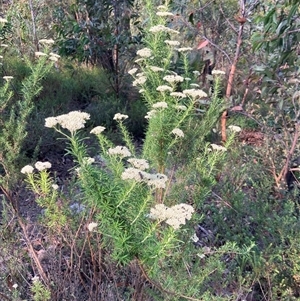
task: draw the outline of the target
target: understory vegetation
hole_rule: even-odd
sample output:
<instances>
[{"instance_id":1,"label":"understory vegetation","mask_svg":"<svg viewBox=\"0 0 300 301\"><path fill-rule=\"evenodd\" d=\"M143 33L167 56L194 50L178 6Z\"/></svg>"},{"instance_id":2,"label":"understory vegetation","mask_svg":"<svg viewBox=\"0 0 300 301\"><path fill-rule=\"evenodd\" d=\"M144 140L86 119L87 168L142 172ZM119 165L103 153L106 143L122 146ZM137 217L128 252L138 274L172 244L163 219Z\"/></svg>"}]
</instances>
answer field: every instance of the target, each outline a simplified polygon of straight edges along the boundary
<instances>
[{"instance_id":1,"label":"understory vegetation","mask_svg":"<svg viewBox=\"0 0 300 301\"><path fill-rule=\"evenodd\" d=\"M299 220L300 176L299 118L300 114L300 4L299 0L281 1L242 0L218 1L99 0L89 1L77 0L59 1L30 0L11 2L2 0L0 8L0 114L0 300L20 301L103 300L142 300L255 301L298 300L300 296L300 224Z\"/></svg>"}]
</instances>

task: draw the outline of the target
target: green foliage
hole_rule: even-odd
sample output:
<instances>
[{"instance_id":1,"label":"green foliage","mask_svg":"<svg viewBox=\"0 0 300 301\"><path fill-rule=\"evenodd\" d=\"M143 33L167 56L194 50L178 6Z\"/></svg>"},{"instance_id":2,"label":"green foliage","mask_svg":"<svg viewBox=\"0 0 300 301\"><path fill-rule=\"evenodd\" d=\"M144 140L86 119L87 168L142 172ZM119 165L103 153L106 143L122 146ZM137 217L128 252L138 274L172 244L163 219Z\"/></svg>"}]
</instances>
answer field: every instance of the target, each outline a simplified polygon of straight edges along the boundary
<instances>
[{"instance_id":1,"label":"green foliage","mask_svg":"<svg viewBox=\"0 0 300 301\"><path fill-rule=\"evenodd\" d=\"M1 88L0 96L1 94L1 111L2 117L0 129L1 133L0 137L1 159L1 185L7 189L14 184L17 178L17 171L24 157L22 146L27 135L27 128L28 120L33 109L35 97L41 92L42 88L41 82L43 77L50 71L52 64L47 60L47 56L38 58L33 64L28 58L25 63L30 71L29 75L22 80L18 91L14 91L13 78L6 78L5 82ZM17 93L19 95L13 95Z\"/></svg>"}]
</instances>

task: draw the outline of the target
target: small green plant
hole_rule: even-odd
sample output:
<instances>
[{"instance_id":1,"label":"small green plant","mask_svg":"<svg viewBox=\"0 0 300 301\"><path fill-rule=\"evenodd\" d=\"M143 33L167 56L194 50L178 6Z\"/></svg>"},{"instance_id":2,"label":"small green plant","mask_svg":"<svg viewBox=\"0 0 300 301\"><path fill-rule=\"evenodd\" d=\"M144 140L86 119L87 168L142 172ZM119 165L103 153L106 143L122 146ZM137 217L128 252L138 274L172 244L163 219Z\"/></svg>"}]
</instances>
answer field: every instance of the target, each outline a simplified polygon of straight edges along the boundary
<instances>
[{"instance_id":1,"label":"small green plant","mask_svg":"<svg viewBox=\"0 0 300 301\"><path fill-rule=\"evenodd\" d=\"M32 297L34 301L47 301L51 300L51 293L43 284L40 280L39 277L34 277L32 280L31 293L32 291Z\"/></svg>"}]
</instances>

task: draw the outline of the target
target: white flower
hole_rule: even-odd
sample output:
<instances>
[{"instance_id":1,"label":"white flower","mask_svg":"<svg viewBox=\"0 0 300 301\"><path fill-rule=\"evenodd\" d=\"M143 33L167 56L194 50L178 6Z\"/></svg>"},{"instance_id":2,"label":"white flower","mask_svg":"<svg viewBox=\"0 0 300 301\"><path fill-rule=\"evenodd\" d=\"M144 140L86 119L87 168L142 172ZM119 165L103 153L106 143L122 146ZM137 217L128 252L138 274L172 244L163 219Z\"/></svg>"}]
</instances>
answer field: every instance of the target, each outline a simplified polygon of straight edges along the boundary
<instances>
[{"instance_id":1,"label":"white flower","mask_svg":"<svg viewBox=\"0 0 300 301\"><path fill-rule=\"evenodd\" d=\"M124 146L117 146L114 148L109 148L108 150L108 154L113 155L118 155L122 157L122 158L126 157L130 157L131 155L131 154L128 148Z\"/></svg>"},{"instance_id":2,"label":"white flower","mask_svg":"<svg viewBox=\"0 0 300 301\"><path fill-rule=\"evenodd\" d=\"M58 58L55 56L51 56L50 55L49 60L56 62L58 61Z\"/></svg>"},{"instance_id":3,"label":"white flower","mask_svg":"<svg viewBox=\"0 0 300 301\"><path fill-rule=\"evenodd\" d=\"M184 111L187 110L187 107L183 105L177 105L174 107L178 110Z\"/></svg>"},{"instance_id":4,"label":"white flower","mask_svg":"<svg viewBox=\"0 0 300 301\"><path fill-rule=\"evenodd\" d=\"M218 151L223 151L223 152L228 150L224 147L220 145L215 144L211 144L212 149Z\"/></svg>"},{"instance_id":5,"label":"white flower","mask_svg":"<svg viewBox=\"0 0 300 301\"><path fill-rule=\"evenodd\" d=\"M187 78L184 78L185 81L191 81L191 78L185 77Z\"/></svg>"},{"instance_id":6,"label":"white flower","mask_svg":"<svg viewBox=\"0 0 300 301\"><path fill-rule=\"evenodd\" d=\"M46 161L46 162L37 161L35 164L35 168L39 171L45 170L46 169L50 169L52 165L51 164L51 163Z\"/></svg>"},{"instance_id":7,"label":"white flower","mask_svg":"<svg viewBox=\"0 0 300 301\"><path fill-rule=\"evenodd\" d=\"M35 276L31 279L33 283L34 283L39 281L39 276Z\"/></svg>"},{"instance_id":8,"label":"white flower","mask_svg":"<svg viewBox=\"0 0 300 301\"><path fill-rule=\"evenodd\" d=\"M77 111L73 111L66 114L65 114L55 117L49 117L45 119L45 127L49 127L50 128L54 127L58 124L63 128L67 129L68 130L72 133L79 129L84 128L86 121L86 120L90 119L90 115L88 113Z\"/></svg>"},{"instance_id":9,"label":"white flower","mask_svg":"<svg viewBox=\"0 0 300 301\"><path fill-rule=\"evenodd\" d=\"M59 186L56 184L52 184L52 188L55 190L58 190Z\"/></svg>"},{"instance_id":10,"label":"white flower","mask_svg":"<svg viewBox=\"0 0 300 301\"><path fill-rule=\"evenodd\" d=\"M89 165L95 162L95 159L90 157L84 157L83 160L83 162Z\"/></svg>"},{"instance_id":11,"label":"white flower","mask_svg":"<svg viewBox=\"0 0 300 301\"><path fill-rule=\"evenodd\" d=\"M149 217L152 219L156 219L160 221L164 221L175 229L179 229L181 225L185 224L186 220L190 220L194 211L194 208L190 205L182 203L171 207L168 207L163 204L159 204L155 205L155 207L150 209L150 213Z\"/></svg>"},{"instance_id":12,"label":"white flower","mask_svg":"<svg viewBox=\"0 0 300 301\"><path fill-rule=\"evenodd\" d=\"M144 177L143 174L145 173L140 170L141 169L136 168L128 167L130 168L126 168L121 175L121 179L124 180L134 180L138 182L139 182L143 181Z\"/></svg>"},{"instance_id":13,"label":"white flower","mask_svg":"<svg viewBox=\"0 0 300 301\"><path fill-rule=\"evenodd\" d=\"M137 72L138 69L136 68L134 68L130 70L129 69L128 74L133 75Z\"/></svg>"},{"instance_id":14,"label":"white flower","mask_svg":"<svg viewBox=\"0 0 300 301\"><path fill-rule=\"evenodd\" d=\"M184 47L182 48L178 48L177 51L180 52L184 52L191 51L194 49L190 47Z\"/></svg>"},{"instance_id":15,"label":"white flower","mask_svg":"<svg viewBox=\"0 0 300 301\"><path fill-rule=\"evenodd\" d=\"M3 76L3 79L7 81L8 81L14 78L13 76Z\"/></svg>"},{"instance_id":16,"label":"white flower","mask_svg":"<svg viewBox=\"0 0 300 301\"><path fill-rule=\"evenodd\" d=\"M182 76L176 75L168 75L164 77L163 78L163 79L170 83L179 82L183 82L184 78Z\"/></svg>"},{"instance_id":17,"label":"white flower","mask_svg":"<svg viewBox=\"0 0 300 301\"><path fill-rule=\"evenodd\" d=\"M98 224L94 222L90 222L92 223L89 223L87 227L90 233L91 232L98 226Z\"/></svg>"},{"instance_id":18,"label":"white flower","mask_svg":"<svg viewBox=\"0 0 300 301\"><path fill-rule=\"evenodd\" d=\"M160 108L167 108L168 106L169 105L165 102L156 102L158 103L155 103L151 106L155 109Z\"/></svg>"},{"instance_id":19,"label":"white flower","mask_svg":"<svg viewBox=\"0 0 300 301\"><path fill-rule=\"evenodd\" d=\"M184 137L184 135L183 131L177 128L176 128L172 130L172 134L173 134L177 137Z\"/></svg>"},{"instance_id":20,"label":"white flower","mask_svg":"<svg viewBox=\"0 0 300 301\"><path fill-rule=\"evenodd\" d=\"M156 110L152 110L148 112L147 113L145 117L147 119L151 119L157 111Z\"/></svg>"},{"instance_id":21,"label":"white flower","mask_svg":"<svg viewBox=\"0 0 300 301\"><path fill-rule=\"evenodd\" d=\"M102 133L106 128L102 126L98 126L94 128L89 132L92 134L98 135Z\"/></svg>"},{"instance_id":22,"label":"white flower","mask_svg":"<svg viewBox=\"0 0 300 301\"><path fill-rule=\"evenodd\" d=\"M165 85L161 85L163 86L159 86L155 89L158 91L163 92L168 91L172 91L173 90L172 87Z\"/></svg>"},{"instance_id":23,"label":"white flower","mask_svg":"<svg viewBox=\"0 0 300 301\"><path fill-rule=\"evenodd\" d=\"M40 56L47 56L47 54L42 52L38 52L40 51L36 52L35 51L35 56L39 57Z\"/></svg>"},{"instance_id":24,"label":"white flower","mask_svg":"<svg viewBox=\"0 0 300 301\"><path fill-rule=\"evenodd\" d=\"M238 132L242 131L241 127L233 125L231 125L227 127L229 128L229 129L234 132Z\"/></svg>"},{"instance_id":25,"label":"white flower","mask_svg":"<svg viewBox=\"0 0 300 301\"><path fill-rule=\"evenodd\" d=\"M167 45L172 46L179 46L180 44L180 42L178 41L166 40L164 41Z\"/></svg>"},{"instance_id":26,"label":"white flower","mask_svg":"<svg viewBox=\"0 0 300 301\"><path fill-rule=\"evenodd\" d=\"M146 58L151 56L152 54L151 49L147 48L142 48L144 49L141 49L137 51L137 55L139 55L141 57Z\"/></svg>"},{"instance_id":27,"label":"white flower","mask_svg":"<svg viewBox=\"0 0 300 301\"><path fill-rule=\"evenodd\" d=\"M39 43L44 44L50 45L54 44L54 40L52 39L43 39L39 40Z\"/></svg>"},{"instance_id":28,"label":"white flower","mask_svg":"<svg viewBox=\"0 0 300 301\"><path fill-rule=\"evenodd\" d=\"M142 85L146 82L147 78L145 76L141 76L139 77L135 80L134 80L132 84L134 85L132 86Z\"/></svg>"},{"instance_id":29,"label":"white flower","mask_svg":"<svg viewBox=\"0 0 300 301\"><path fill-rule=\"evenodd\" d=\"M199 76L200 74L200 72L196 70L194 72L193 70L193 74L196 76Z\"/></svg>"},{"instance_id":30,"label":"white flower","mask_svg":"<svg viewBox=\"0 0 300 301\"><path fill-rule=\"evenodd\" d=\"M58 58L60 58L60 55L56 54L57 53L50 52L50 56Z\"/></svg>"},{"instance_id":31,"label":"white flower","mask_svg":"<svg viewBox=\"0 0 300 301\"><path fill-rule=\"evenodd\" d=\"M21 173L25 174L29 174L33 173L34 168L30 165L27 165L25 166L21 169Z\"/></svg>"},{"instance_id":32,"label":"white flower","mask_svg":"<svg viewBox=\"0 0 300 301\"><path fill-rule=\"evenodd\" d=\"M136 168L140 170L144 170L149 168L149 164L147 160L143 159L130 158L130 159L126 160L130 163Z\"/></svg>"},{"instance_id":33,"label":"white flower","mask_svg":"<svg viewBox=\"0 0 300 301\"><path fill-rule=\"evenodd\" d=\"M155 72L162 71L164 71L164 69L156 66L149 66L150 69Z\"/></svg>"},{"instance_id":34,"label":"white flower","mask_svg":"<svg viewBox=\"0 0 300 301\"><path fill-rule=\"evenodd\" d=\"M7 23L9 21L7 19L0 17L0 23Z\"/></svg>"},{"instance_id":35,"label":"white flower","mask_svg":"<svg viewBox=\"0 0 300 301\"><path fill-rule=\"evenodd\" d=\"M225 75L225 72L221 70L213 70L212 73L212 75Z\"/></svg>"},{"instance_id":36,"label":"white flower","mask_svg":"<svg viewBox=\"0 0 300 301\"><path fill-rule=\"evenodd\" d=\"M192 98L196 98L198 97L203 98L201 97L205 97L209 96L203 91L198 89L185 89L187 90L183 90L183 93L188 95L192 97Z\"/></svg>"},{"instance_id":37,"label":"white flower","mask_svg":"<svg viewBox=\"0 0 300 301\"><path fill-rule=\"evenodd\" d=\"M161 16L174 16L174 14L170 12L157 12L156 15Z\"/></svg>"},{"instance_id":38,"label":"white flower","mask_svg":"<svg viewBox=\"0 0 300 301\"><path fill-rule=\"evenodd\" d=\"M0 46L5 48L9 46L10 45L4 44L0 44Z\"/></svg>"},{"instance_id":39,"label":"white flower","mask_svg":"<svg viewBox=\"0 0 300 301\"><path fill-rule=\"evenodd\" d=\"M157 25L152 27L149 29L150 32L155 33L164 32L172 34L179 34L180 32L169 28L165 26L161 25Z\"/></svg>"},{"instance_id":40,"label":"white flower","mask_svg":"<svg viewBox=\"0 0 300 301\"><path fill-rule=\"evenodd\" d=\"M167 213L168 207L163 204L156 204L155 207L150 209L150 213L149 217L152 219L155 219L163 221L164 220L167 218Z\"/></svg>"},{"instance_id":41,"label":"white flower","mask_svg":"<svg viewBox=\"0 0 300 301\"><path fill-rule=\"evenodd\" d=\"M145 176L147 182L146 182L148 186L152 186L157 189L164 188L166 188L166 183L168 179L166 175L158 173L156 174L147 174L146 177Z\"/></svg>"},{"instance_id":42,"label":"white flower","mask_svg":"<svg viewBox=\"0 0 300 301\"><path fill-rule=\"evenodd\" d=\"M122 113L117 113L116 115L115 113L113 120L120 120L120 121L124 120L128 118L128 115L120 114Z\"/></svg>"},{"instance_id":43,"label":"white flower","mask_svg":"<svg viewBox=\"0 0 300 301\"><path fill-rule=\"evenodd\" d=\"M191 83L190 86L198 88L196 87L199 87L199 84L193 83Z\"/></svg>"},{"instance_id":44,"label":"white flower","mask_svg":"<svg viewBox=\"0 0 300 301\"><path fill-rule=\"evenodd\" d=\"M16 282L15 285L14 283L12 287L15 289L19 288L18 287L18 284Z\"/></svg>"},{"instance_id":45,"label":"white flower","mask_svg":"<svg viewBox=\"0 0 300 301\"><path fill-rule=\"evenodd\" d=\"M186 95L184 93L180 92L173 92L169 94L172 95L170 96L182 98L186 97Z\"/></svg>"}]
</instances>

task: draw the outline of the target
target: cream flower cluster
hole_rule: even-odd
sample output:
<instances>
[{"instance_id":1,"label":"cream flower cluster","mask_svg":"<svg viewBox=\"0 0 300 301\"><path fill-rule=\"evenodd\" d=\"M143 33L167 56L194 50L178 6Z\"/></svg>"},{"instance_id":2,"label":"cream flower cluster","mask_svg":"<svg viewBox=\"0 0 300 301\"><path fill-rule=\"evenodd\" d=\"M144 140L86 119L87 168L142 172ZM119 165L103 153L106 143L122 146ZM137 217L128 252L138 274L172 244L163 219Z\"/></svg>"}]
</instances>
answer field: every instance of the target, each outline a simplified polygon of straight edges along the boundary
<instances>
[{"instance_id":1,"label":"cream flower cluster","mask_svg":"<svg viewBox=\"0 0 300 301\"><path fill-rule=\"evenodd\" d=\"M52 128L57 126L58 125L68 130L72 133L82 128L84 128L86 121L90 119L90 115L88 113L77 111L73 111L66 114L65 114L55 117L49 117L45 119L45 127Z\"/></svg>"},{"instance_id":2,"label":"cream flower cluster","mask_svg":"<svg viewBox=\"0 0 300 301\"><path fill-rule=\"evenodd\" d=\"M38 171L42 171L46 169L50 169L52 165L51 164L50 162L46 161L45 162L37 161L34 166ZM26 165L21 169L21 173L26 174L32 174L34 170L34 167L30 165Z\"/></svg>"},{"instance_id":3,"label":"cream flower cluster","mask_svg":"<svg viewBox=\"0 0 300 301\"><path fill-rule=\"evenodd\" d=\"M213 70L212 73L212 75L225 75L225 72L221 70Z\"/></svg>"},{"instance_id":4,"label":"cream flower cluster","mask_svg":"<svg viewBox=\"0 0 300 301\"><path fill-rule=\"evenodd\" d=\"M146 119L150 119L154 116L157 111L155 110L150 110L152 111L148 111L145 117Z\"/></svg>"},{"instance_id":5,"label":"cream flower cluster","mask_svg":"<svg viewBox=\"0 0 300 301\"><path fill-rule=\"evenodd\" d=\"M149 66L150 69L154 72L164 71L164 69L160 67L154 66Z\"/></svg>"},{"instance_id":6,"label":"cream flower cluster","mask_svg":"<svg viewBox=\"0 0 300 301\"><path fill-rule=\"evenodd\" d=\"M170 12L164 12L160 11L156 13L156 15L164 17L165 16L174 16L174 14Z\"/></svg>"},{"instance_id":7,"label":"cream flower cluster","mask_svg":"<svg viewBox=\"0 0 300 301\"><path fill-rule=\"evenodd\" d=\"M151 49L147 48L142 48L144 49L141 49L137 51L137 55L138 55L143 58L146 58L151 57L152 54Z\"/></svg>"},{"instance_id":8,"label":"cream flower cluster","mask_svg":"<svg viewBox=\"0 0 300 301\"><path fill-rule=\"evenodd\" d=\"M136 168L143 171L149 168L149 164L147 160L143 159L131 158L130 159L126 160L130 163Z\"/></svg>"},{"instance_id":9,"label":"cream flower cluster","mask_svg":"<svg viewBox=\"0 0 300 301\"><path fill-rule=\"evenodd\" d=\"M92 134L98 135L102 133L106 128L102 126L98 126L94 128L89 132Z\"/></svg>"},{"instance_id":10,"label":"cream flower cluster","mask_svg":"<svg viewBox=\"0 0 300 301\"><path fill-rule=\"evenodd\" d=\"M173 91L172 87L165 85L160 85L162 86L159 86L155 89L160 92L171 91L169 92Z\"/></svg>"},{"instance_id":11,"label":"cream flower cluster","mask_svg":"<svg viewBox=\"0 0 300 301\"><path fill-rule=\"evenodd\" d=\"M156 102L158 103L155 103L151 106L155 109L160 108L167 108L168 106L169 105L165 102Z\"/></svg>"},{"instance_id":12,"label":"cream flower cluster","mask_svg":"<svg viewBox=\"0 0 300 301\"><path fill-rule=\"evenodd\" d=\"M184 134L182 130L178 128L176 128L172 130L172 134L173 134L177 137L184 137Z\"/></svg>"},{"instance_id":13,"label":"cream flower cluster","mask_svg":"<svg viewBox=\"0 0 300 301\"><path fill-rule=\"evenodd\" d=\"M168 40L163 41L168 45L171 46L179 46L180 44L180 42L178 41Z\"/></svg>"},{"instance_id":14,"label":"cream flower cluster","mask_svg":"<svg viewBox=\"0 0 300 301\"><path fill-rule=\"evenodd\" d=\"M211 144L211 148L216 151L222 151L223 152L228 150L224 147L220 145L215 144Z\"/></svg>"},{"instance_id":15,"label":"cream flower cluster","mask_svg":"<svg viewBox=\"0 0 300 301\"><path fill-rule=\"evenodd\" d=\"M236 132L237 133L242 131L241 127L233 125L229 125L228 127L232 132Z\"/></svg>"},{"instance_id":16,"label":"cream flower cluster","mask_svg":"<svg viewBox=\"0 0 300 301\"><path fill-rule=\"evenodd\" d=\"M152 33L156 33L163 32L171 34L179 34L180 32L167 27L163 25L157 25L152 27L148 30Z\"/></svg>"},{"instance_id":17,"label":"cream flower cluster","mask_svg":"<svg viewBox=\"0 0 300 301\"><path fill-rule=\"evenodd\" d=\"M181 76L177 75L166 75L163 79L168 82L170 83L183 82L184 80L185 79Z\"/></svg>"},{"instance_id":18,"label":"cream flower cluster","mask_svg":"<svg viewBox=\"0 0 300 301\"><path fill-rule=\"evenodd\" d=\"M153 208L151 208L149 217L152 219L155 219L160 221L164 221L175 229L179 229L180 225L184 225L186 222L186 220L190 220L194 212L194 208L190 205L182 203L181 204L175 205L171 207L168 207L163 204L158 204Z\"/></svg>"},{"instance_id":19,"label":"cream flower cluster","mask_svg":"<svg viewBox=\"0 0 300 301\"><path fill-rule=\"evenodd\" d=\"M187 90L183 90L183 93L192 97L193 98L199 98L197 97L201 98L209 96L203 91L198 89L185 89Z\"/></svg>"},{"instance_id":20,"label":"cream flower cluster","mask_svg":"<svg viewBox=\"0 0 300 301\"><path fill-rule=\"evenodd\" d=\"M46 161L46 162L37 161L35 164L35 168L39 171L45 170L46 169L50 169L52 165L51 164L51 163Z\"/></svg>"},{"instance_id":21,"label":"cream flower cluster","mask_svg":"<svg viewBox=\"0 0 300 301\"><path fill-rule=\"evenodd\" d=\"M128 118L128 115L120 114L122 113L117 113L116 115L115 113L113 120L120 120L120 121L124 120Z\"/></svg>"},{"instance_id":22,"label":"cream flower cluster","mask_svg":"<svg viewBox=\"0 0 300 301\"><path fill-rule=\"evenodd\" d=\"M138 168L137 168L130 167L125 169L123 173L121 174L121 178L124 180L134 180L138 182L143 182L147 184L149 186L156 188L164 188L166 187L166 183L168 179L166 175L157 173L158 174L151 174L144 171Z\"/></svg>"},{"instance_id":23,"label":"cream flower cluster","mask_svg":"<svg viewBox=\"0 0 300 301\"><path fill-rule=\"evenodd\" d=\"M117 146L114 148L109 148L108 150L108 154L113 155L117 155L123 158L126 157L130 157L131 155L131 154L128 148L124 146Z\"/></svg>"}]
</instances>

